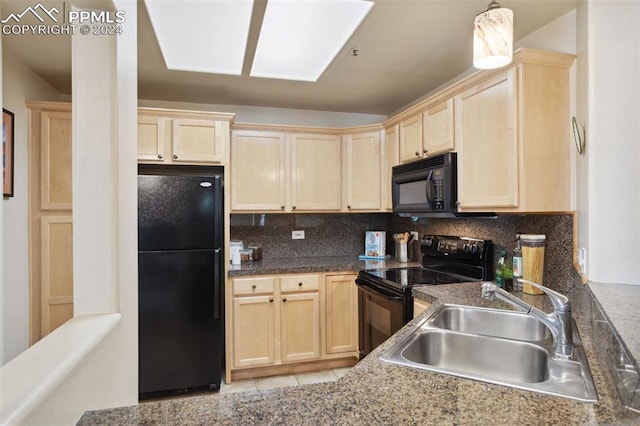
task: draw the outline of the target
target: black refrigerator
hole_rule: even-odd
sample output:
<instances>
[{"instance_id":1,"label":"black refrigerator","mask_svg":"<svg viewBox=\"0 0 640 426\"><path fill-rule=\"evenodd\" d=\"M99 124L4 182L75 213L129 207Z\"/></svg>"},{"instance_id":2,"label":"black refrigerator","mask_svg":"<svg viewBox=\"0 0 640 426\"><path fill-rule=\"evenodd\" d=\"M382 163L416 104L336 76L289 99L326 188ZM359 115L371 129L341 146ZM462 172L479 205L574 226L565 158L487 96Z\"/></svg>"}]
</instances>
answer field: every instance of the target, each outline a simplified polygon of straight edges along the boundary
<instances>
[{"instance_id":1,"label":"black refrigerator","mask_svg":"<svg viewBox=\"0 0 640 426\"><path fill-rule=\"evenodd\" d=\"M201 391L219 389L222 375L224 345L223 308L224 210L222 168L190 166L151 166L139 165L138 179L139 355L139 398L143 399Z\"/></svg>"}]
</instances>

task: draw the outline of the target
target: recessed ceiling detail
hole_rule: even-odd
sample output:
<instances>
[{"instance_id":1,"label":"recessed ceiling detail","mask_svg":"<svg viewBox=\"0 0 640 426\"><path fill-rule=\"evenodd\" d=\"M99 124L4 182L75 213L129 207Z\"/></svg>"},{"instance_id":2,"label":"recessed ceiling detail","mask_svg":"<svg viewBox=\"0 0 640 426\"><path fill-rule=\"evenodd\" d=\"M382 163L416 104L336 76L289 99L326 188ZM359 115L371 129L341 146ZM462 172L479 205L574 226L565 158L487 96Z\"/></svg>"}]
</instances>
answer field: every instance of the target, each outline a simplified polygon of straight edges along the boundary
<instances>
[{"instance_id":1,"label":"recessed ceiling detail","mask_svg":"<svg viewBox=\"0 0 640 426\"><path fill-rule=\"evenodd\" d=\"M268 0L264 14L251 69L250 76L303 81L317 81L366 16L373 6L373 1L357 0ZM218 74L241 75L244 62L253 10L253 0L193 0L185 1L145 0L146 8L167 67L171 70L191 71Z\"/></svg>"},{"instance_id":2,"label":"recessed ceiling detail","mask_svg":"<svg viewBox=\"0 0 640 426\"><path fill-rule=\"evenodd\" d=\"M294 0L269 0L266 9L250 76L307 81L317 81L372 8L373 1L349 0Z\"/></svg>"},{"instance_id":3,"label":"recessed ceiling detail","mask_svg":"<svg viewBox=\"0 0 640 426\"><path fill-rule=\"evenodd\" d=\"M241 75L253 6L253 0L234 0L212 1L193 0L183 1L145 0L147 11L166 64L168 69L219 74Z\"/></svg>"}]
</instances>

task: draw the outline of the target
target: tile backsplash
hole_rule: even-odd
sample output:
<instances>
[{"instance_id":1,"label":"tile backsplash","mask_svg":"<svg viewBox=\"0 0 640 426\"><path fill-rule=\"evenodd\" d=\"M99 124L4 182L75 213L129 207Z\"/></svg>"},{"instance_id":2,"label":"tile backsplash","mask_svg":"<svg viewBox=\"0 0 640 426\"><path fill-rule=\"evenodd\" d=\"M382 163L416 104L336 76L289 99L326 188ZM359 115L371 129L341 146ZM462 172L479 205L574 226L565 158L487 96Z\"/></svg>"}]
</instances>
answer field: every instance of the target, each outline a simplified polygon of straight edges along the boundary
<instances>
[{"instance_id":1,"label":"tile backsplash","mask_svg":"<svg viewBox=\"0 0 640 426\"><path fill-rule=\"evenodd\" d=\"M391 237L393 233L415 230L421 235L428 234L454 235L493 240L496 248L494 255L497 261L501 248L505 248L509 253L514 249L516 233L546 234L544 285L566 293L581 281L573 266L573 216L569 214L503 215L496 218L419 219L415 221L387 213L350 214L232 214L230 223L231 239L241 240L246 244L261 244L263 248L263 258L291 258L329 256L356 256L363 253L364 233L368 230L387 230L387 253L393 254L394 248ZM292 231L305 230L305 239L292 239Z\"/></svg>"},{"instance_id":2,"label":"tile backsplash","mask_svg":"<svg viewBox=\"0 0 640 426\"><path fill-rule=\"evenodd\" d=\"M573 266L573 214L540 214L538 215L503 215L493 218L419 219L415 222L408 218L404 218L394 215L390 217L391 222L389 228L390 232L417 230L420 234L453 235L492 240L495 246L494 255L494 265L504 247L510 255L515 247L515 234L546 234L545 249L545 272L543 284L553 289L565 292L570 291L576 284L580 282L580 278Z\"/></svg>"},{"instance_id":3,"label":"tile backsplash","mask_svg":"<svg viewBox=\"0 0 640 426\"><path fill-rule=\"evenodd\" d=\"M364 233L368 230L386 230L389 214L370 214L232 214L230 224L231 240L241 240L246 244L261 244L263 248L263 258L286 258L357 255L363 254L364 244ZM305 239L292 239L292 231L305 230Z\"/></svg>"}]
</instances>

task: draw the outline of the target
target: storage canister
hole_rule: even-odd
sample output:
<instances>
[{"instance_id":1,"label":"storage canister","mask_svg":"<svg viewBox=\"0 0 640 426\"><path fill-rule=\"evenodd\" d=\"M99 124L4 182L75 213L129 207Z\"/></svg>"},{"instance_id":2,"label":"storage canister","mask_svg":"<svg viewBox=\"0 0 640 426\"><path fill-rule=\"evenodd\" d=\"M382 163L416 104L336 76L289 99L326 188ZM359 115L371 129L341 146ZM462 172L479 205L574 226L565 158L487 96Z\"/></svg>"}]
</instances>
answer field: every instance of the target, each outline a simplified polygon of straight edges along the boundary
<instances>
[{"instance_id":1,"label":"storage canister","mask_svg":"<svg viewBox=\"0 0 640 426\"><path fill-rule=\"evenodd\" d=\"M520 237L521 242L523 271L522 272L522 278L539 284L543 284L544 268L544 256L546 236L541 234L522 234ZM543 291L526 283L523 283L522 292L528 294L543 294Z\"/></svg>"}]
</instances>

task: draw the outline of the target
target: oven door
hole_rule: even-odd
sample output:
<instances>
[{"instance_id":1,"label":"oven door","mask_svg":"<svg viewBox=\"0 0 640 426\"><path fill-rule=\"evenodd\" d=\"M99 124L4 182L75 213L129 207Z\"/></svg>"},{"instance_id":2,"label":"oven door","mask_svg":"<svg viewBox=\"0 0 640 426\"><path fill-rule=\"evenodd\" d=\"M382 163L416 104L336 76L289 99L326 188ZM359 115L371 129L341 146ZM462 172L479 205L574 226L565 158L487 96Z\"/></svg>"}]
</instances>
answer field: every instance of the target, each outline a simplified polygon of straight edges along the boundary
<instances>
[{"instance_id":1,"label":"oven door","mask_svg":"<svg viewBox=\"0 0 640 426\"><path fill-rule=\"evenodd\" d=\"M364 357L390 337L402 327L413 314L407 311L412 308L411 295L393 292L368 281L358 278L356 282L358 290L359 334L359 349L360 359Z\"/></svg>"}]
</instances>

